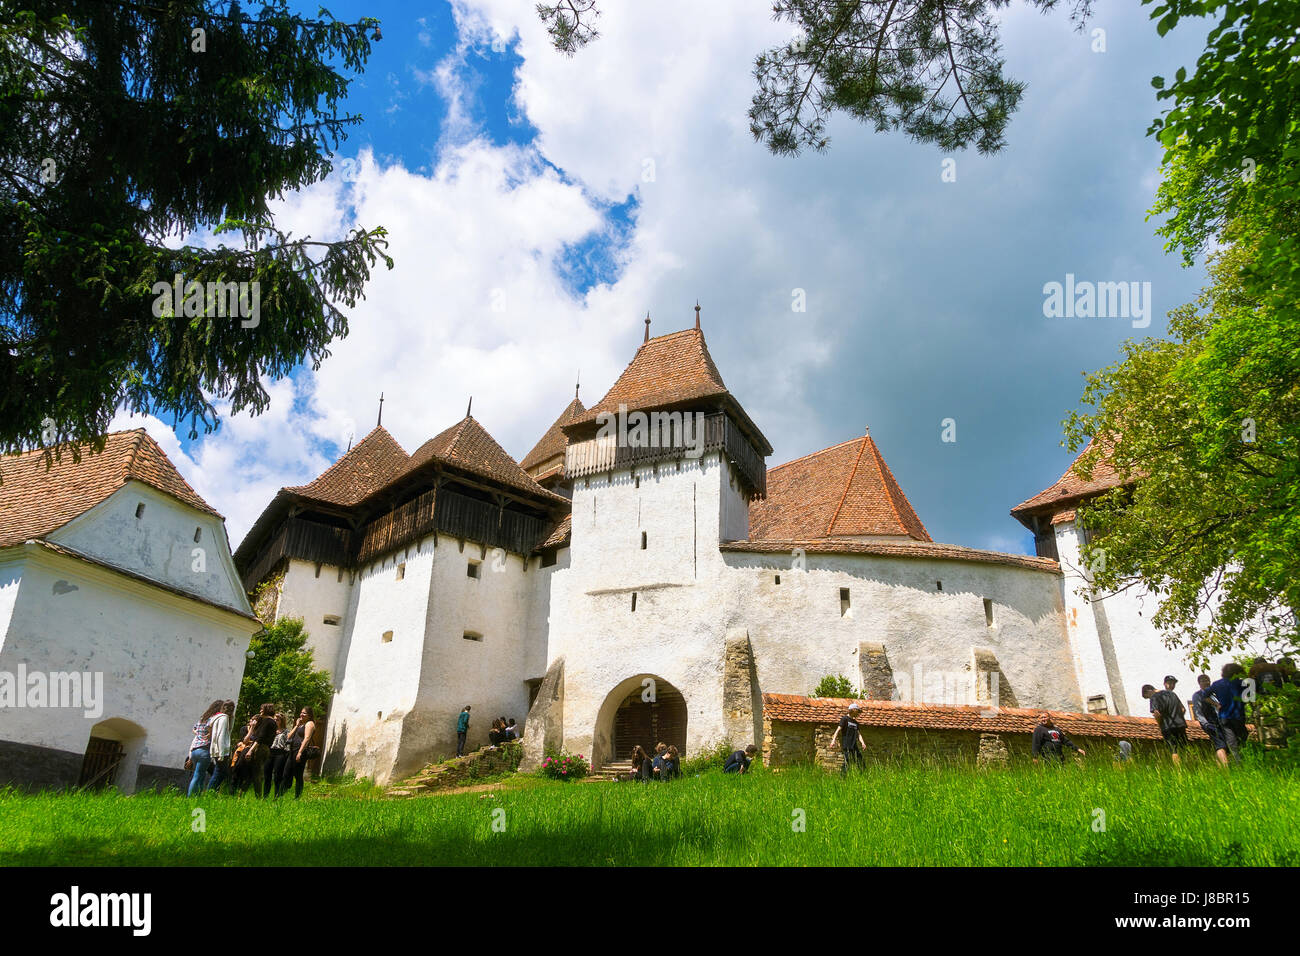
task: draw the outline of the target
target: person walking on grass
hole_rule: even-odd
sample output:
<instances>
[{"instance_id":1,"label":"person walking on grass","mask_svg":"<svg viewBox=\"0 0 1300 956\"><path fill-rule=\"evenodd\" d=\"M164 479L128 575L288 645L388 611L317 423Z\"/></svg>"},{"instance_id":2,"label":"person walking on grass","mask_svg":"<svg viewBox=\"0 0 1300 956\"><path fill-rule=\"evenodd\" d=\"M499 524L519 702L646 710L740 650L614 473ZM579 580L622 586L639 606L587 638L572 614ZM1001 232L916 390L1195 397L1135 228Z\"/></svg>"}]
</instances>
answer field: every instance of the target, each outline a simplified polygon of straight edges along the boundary
<instances>
[{"instance_id":1,"label":"person walking on grass","mask_svg":"<svg viewBox=\"0 0 1300 956\"><path fill-rule=\"evenodd\" d=\"M467 732L469 727L471 706L467 704L460 713L457 720L457 745L456 756L461 758L464 754Z\"/></svg>"},{"instance_id":2,"label":"person walking on grass","mask_svg":"<svg viewBox=\"0 0 1300 956\"><path fill-rule=\"evenodd\" d=\"M1187 746L1185 711L1185 706L1175 691L1176 677L1169 675L1164 678L1164 690L1157 691L1153 685L1144 685L1141 690L1143 698L1150 701L1150 710L1155 718L1163 738L1171 753L1172 761L1175 766L1181 766L1180 750Z\"/></svg>"},{"instance_id":3,"label":"person walking on grass","mask_svg":"<svg viewBox=\"0 0 1300 956\"><path fill-rule=\"evenodd\" d=\"M1083 757L1086 752L1080 748L1061 730L1057 728L1050 713L1043 711L1033 734L1031 746L1033 762L1036 766L1040 761L1040 753L1050 762L1060 766L1064 765L1063 747L1068 747Z\"/></svg>"},{"instance_id":4,"label":"person walking on grass","mask_svg":"<svg viewBox=\"0 0 1300 956\"><path fill-rule=\"evenodd\" d=\"M280 777L289 754L288 733L286 727L286 719L284 713L275 713L274 717L275 733L269 749L269 758L265 764L261 797L270 797L274 791L278 795Z\"/></svg>"},{"instance_id":5,"label":"person walking on grass","mask_svg":"<svg viewBox=\"0 0 1300 956\"><path fill-rule=\"evenodd\" d=\"M304 774L308 760L307 754L315 729L314 713L311 707L304 707L298 717L293 730L289 737L289 754L283 769L280 787L277 791L277 797L288 791L291 784L295 786L295 799L301 798L304 782Z\"/></svg>"},{"instance_id":6,"label":"person walking on grass","mask_svg":"<svg viewBox=\"0 0 1300 956\"><path fill-rule=\"evenodd\" d=\"M1228 755L1219 713L1219 706L1217 700L1210 691L1211 680L1208 674L1201 674L1198 678L1198 689L1191 698L1191 703L1193 716L1210 739L1218 762L1224 766L1228 765Z\"/></svg>"},{"instance_id":7,"label":"person walking on grass","mask_svg":"<svg viewBox=\"0 0 1300 956\"><path fill-rule=\"evenodd\" d=\"M1218 711L1225 744L1234 761L1241 763L1241 749L1248 737L1243 698L1245 688L1240 676L1246 671L1240 663L1230 662L1222 667L1220 680L1211 684L1209 690L1219 705Z\"/></svg>"},{"instance_id":8,"label":"person walking on grass","mask_svg":"<svg viewBox=\"0 0 1300 956\"><path fill-rule=\"evenodd\" d=\"M216 700L208 707L193 728L193 736L186 765L193 772L186 796L193 796L197 793L202 793L211 761L211 718L221 711L222 701Z\"/></svg>"},{"instance_id":9,"label":"person walking on grass","mask_svg":"<svg viewBox=\"0 0 1300 956\"><path fill-rule=\"evenodd\" d=\"M258 714L251 723L243 742L245 746L246 781L252 785L255 796L259 798L263 796L265 769L270 759L270 748L274 740L277 728L274 712L274 703L264 703L260 708Z\"/></svg>"},{"instance_id":10,"label":"person walking on grass","mask_svg":"<svg viewBox=\"0 0 1300 956\"><path fill-rule=\"evenodd\" d=\"M844 759L841 776L847 776L851 769L860 770L863 766L863 760L859 719L861 711L860 705L854 703L849 706L846 714L839 722L830 742L830 749L834 749L838 739Z\"/></svg>"},{"instance_id":11,"label":"person walking on grass","mask_svg":"<svg viewBox=\"0 0 1300 956\"><path fill-rule=\"evenodd\" d=\"M234 701L228 700L223 702L221 710L213 716L211 724L211 755L214 767L211 778L206 788L218 793L229 775L231 755L231 720L234 710Z\"/></svg>"},{"instance_id":12,"label":"person walking on grass","mask_svg":"<svg viewBox=\"0 0 1300 956\"><path fill-rule=\"evenodd\" d=\"M748 774L751 763L757 753L757 749L754 744L750 744L743 750L734 751L727 759L723 767L723 773L729 773Z\"/></svg>"}]
</instances>

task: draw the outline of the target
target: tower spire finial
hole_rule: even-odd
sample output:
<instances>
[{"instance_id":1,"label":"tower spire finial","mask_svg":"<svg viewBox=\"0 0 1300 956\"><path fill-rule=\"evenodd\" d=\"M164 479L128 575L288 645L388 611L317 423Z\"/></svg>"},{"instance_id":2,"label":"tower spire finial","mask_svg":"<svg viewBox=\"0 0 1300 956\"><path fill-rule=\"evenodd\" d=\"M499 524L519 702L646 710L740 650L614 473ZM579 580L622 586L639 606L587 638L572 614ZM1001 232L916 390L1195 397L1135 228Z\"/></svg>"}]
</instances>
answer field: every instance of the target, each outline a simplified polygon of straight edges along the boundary
<instances>
[{"instance_id":1,"label":"tower spire finial","mask_svg":"<svg viewBox=\"0 0 1300 956\"><path fill-rule=\"evenodd\" d=\"M471 417L472 403L472 396L471 394L467 407L466 418Z\"/></svg>"},{"instance_id":2,"label":"tower spire finial","mask_svg":"<svg viewBox=\"0 0 1300 956\"><path fill-rule=\"evenodd\" d=\"M697 300L695 307L695 329L698 330L700 329L700 314L701 308L697 298Z\"/></svg>"},{"instance_id":3,"label":"tower spire finial","mask_svg":"<svg viewBox=\"0 0 1300 956\"><path fill-rule=\"evenodd\" d=\"M645 333L643 342L649 342L650 333L650 314L648 310L645 320Z\"/></svg>"},{"instance_id":4,"label":"tower spire finial","mask_svg":"<svg viewBox=\"0 0 1300 956\"><path fill-rule=\"evenodd\" d=\"M377 422L377 427L382 427L382 408L384 401L384 396L382 391L381 396L379 402L379 406Z\"/></svg>"},{"instance_id":5,"label":"tower spire finial","mask_svg":"<svg viewBox=\"0 0 1300 956\"><path fill-rule=\"evenodd\" d=\"M580 368L576 377L575 386L575 400L579 398L580 382Z\"/></svg>"}]
</instances>

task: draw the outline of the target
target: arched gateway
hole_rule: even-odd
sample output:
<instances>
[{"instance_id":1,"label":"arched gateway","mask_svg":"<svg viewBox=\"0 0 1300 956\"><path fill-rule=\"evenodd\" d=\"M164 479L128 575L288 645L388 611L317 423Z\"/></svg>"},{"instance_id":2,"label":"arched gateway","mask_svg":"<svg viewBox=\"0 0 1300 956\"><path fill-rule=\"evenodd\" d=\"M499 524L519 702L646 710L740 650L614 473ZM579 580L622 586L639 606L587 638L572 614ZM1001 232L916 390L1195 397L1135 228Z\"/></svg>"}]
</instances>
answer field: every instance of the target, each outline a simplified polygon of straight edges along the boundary
<instances>
[{"instance_id":1,"label":"arched gateway","mask_svg":"<svg viewBox=\"0 0 1300 956\"><path fill-rule=\"evenodd\" d=\"M641 674L623 681L608 695L601 707L593 740L593 766L600 766L608 762L628 760L635 745L641 745L650 753L658 742L676 746L682 755L686 755L687 727L687 708L685 698L671 683L655 675Z\"/></svg>"}]
</instances>

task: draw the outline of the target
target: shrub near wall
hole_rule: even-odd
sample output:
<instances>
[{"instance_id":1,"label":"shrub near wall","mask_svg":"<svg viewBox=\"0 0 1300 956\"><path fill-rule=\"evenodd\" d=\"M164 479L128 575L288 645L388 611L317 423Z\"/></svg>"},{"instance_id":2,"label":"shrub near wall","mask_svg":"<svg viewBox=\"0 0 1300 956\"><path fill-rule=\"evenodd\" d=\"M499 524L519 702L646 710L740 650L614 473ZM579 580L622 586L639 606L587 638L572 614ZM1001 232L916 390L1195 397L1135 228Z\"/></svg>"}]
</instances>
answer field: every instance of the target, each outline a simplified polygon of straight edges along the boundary
<instances>
[{"instance_id":1,"label":"shrub near wall","mask_svg":"<svg viewBox=\"0 0 1300 956\"><path fill-rule=\"evenodd\" d=\"M590 765L582 754L573 755L563 751L549 751L538 771L540 775L552 779L566 781L579 780L588 775L590 771Z\"/></svg>"}]
</instances>

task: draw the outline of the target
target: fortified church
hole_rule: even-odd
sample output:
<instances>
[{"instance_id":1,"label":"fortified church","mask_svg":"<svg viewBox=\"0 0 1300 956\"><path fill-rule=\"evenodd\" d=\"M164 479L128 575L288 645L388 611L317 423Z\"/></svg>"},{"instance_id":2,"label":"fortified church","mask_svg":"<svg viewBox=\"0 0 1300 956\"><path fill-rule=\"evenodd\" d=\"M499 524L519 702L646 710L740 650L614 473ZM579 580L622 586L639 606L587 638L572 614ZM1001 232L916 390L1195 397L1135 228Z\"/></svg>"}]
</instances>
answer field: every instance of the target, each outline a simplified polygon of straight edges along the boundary
<instances>
[{"instance_id":1,"label":"fortified church","mask_svg":"<svg viewBox=\"0 0 1300 956\"><path fill-rule=\"evenodd\" d=\"M674 743L686 754L722 741L762 744L764 694L807 694L825 674L847 674L873 699L1145 716L1139 687L1168 673L1194 688L1194 676L1148 624L1155 604L1142 594L1092 595L1080 566L1075 506L1121 481L1102 468L1086 483L1072 470L1011 513L1036 536L1035 557L934 543L869 433L770 469L771 444L726 385L707 348L697 312L695 327L651 338L649 333L609 392L589 409L575 395L533 449L516 462L470 414L410 453L378 426L311 484L280 489L235 553L235 563L263 618L302 617L319 666L330 670L335 688L326 735L326 765L386 782L455 751L456 716L472 704L471 747L484 743L491 717L524 715L525 760L534 764L548 748L589 754L596 766L625 757L634 744ZM625 440L602 425L639 412L672 425L658 443Z\"/></svg>"}]
</instances>

